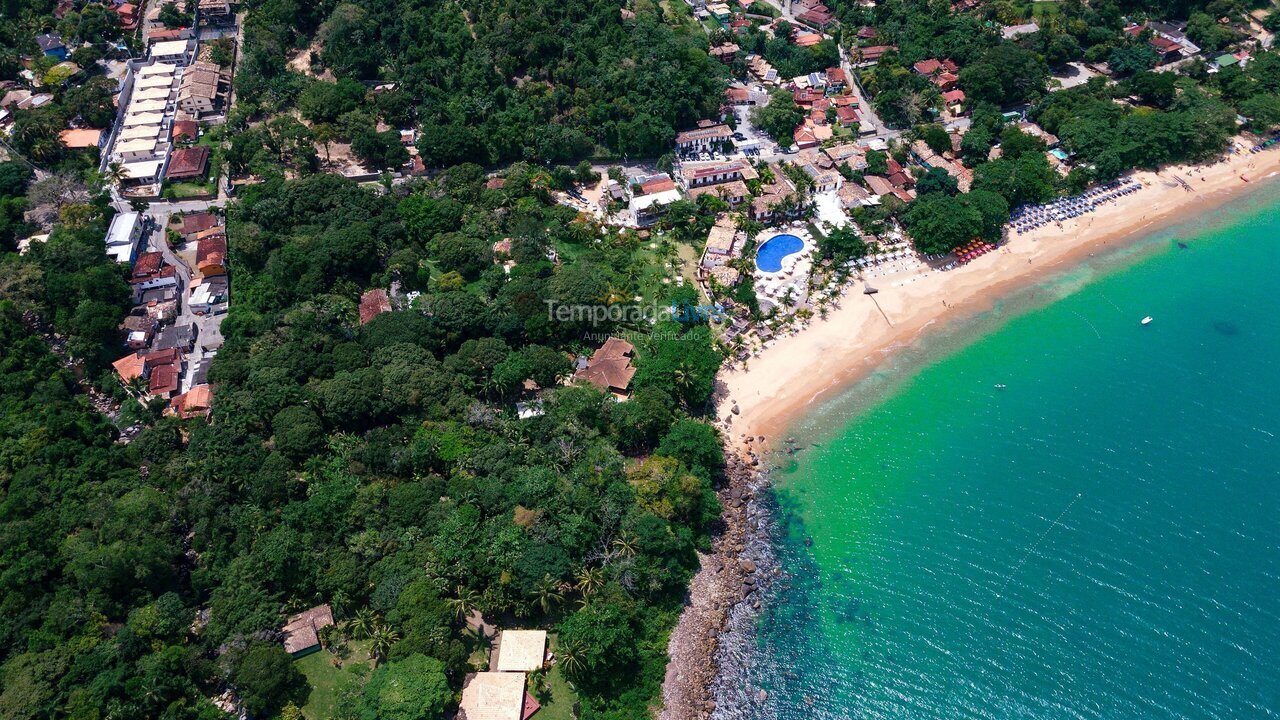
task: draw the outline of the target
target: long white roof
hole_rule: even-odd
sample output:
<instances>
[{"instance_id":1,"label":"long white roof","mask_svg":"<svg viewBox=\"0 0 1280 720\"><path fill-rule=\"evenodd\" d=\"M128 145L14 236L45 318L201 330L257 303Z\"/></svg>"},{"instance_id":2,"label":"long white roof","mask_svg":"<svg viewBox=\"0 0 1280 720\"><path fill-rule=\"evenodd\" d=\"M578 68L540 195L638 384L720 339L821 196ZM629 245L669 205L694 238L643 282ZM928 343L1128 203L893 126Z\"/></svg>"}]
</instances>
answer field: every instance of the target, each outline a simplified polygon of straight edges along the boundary
<instances>
[{"instance_id":1,"label":"long white roof","mask_svg":"<svg viewBox=\"0 0 1280 720\"><path fill-rule=\"evenodd\" d=\"M157 141L153 138L140 138L117 143L114 149L115 153L155 152Z\"/></svg>"},{"instance_id":2,"label":"long white roof","mask_svg":"<svg viewBox=\"0 0 1280 720\"><path fill-rule=\"evenodd\" d=\"M149 52L149 56L154 57L170 56L183 54L187 52L190 46L188 40L174 40L157 42L152 45Z\"/></svg>"},{"instance_id":3,"label":"long white roof","mask_svg":"<svg viewBox=\"0 0 1280 720\"><path fill-rule=\"evenodd\" d=\"M168 104L166 100L159 100L145 99L130 103L127 112L132 115L147 113L160 113L164 112Z\"/></svg>"},{"instance_id":4,"label":"long white roof","mask_svg":"<svg viewBox=\"0 0 1280 720\"><path fill-rule=\"evenodd\" d=\"M133 242L132 233L139 221L139 214L134 212L118 213L114 216L110 225L106 239L107 246L126 244L131 246Z\"/></svg>"},{"instance_id":5,"label":"long white roof","mask_svg":"<svg viewBox=\"0 0 1280 720\"><path fill-rule=\"evenodd\" d=\"M152 113L135 114L131 113L125 116L122 120L122 127L129 128L139 126L149 126L153 125L159 127L164 120L164 116Z\"/></svg>"},{"instance_id":6,"label":"long white roof","mask_svg":"<svg viewBox=\"0 0 1280 720\"><path fill-rule=\"evenodd\" d=\"M147 89L158 88L173 88L177 83L177 77L170 75L152 75L136 78L134 87L136 92Z\"/></svg>"},{"instance_id":7,"label":"long white roof","mask_svg":"<svg viewBox=\"0 0 1280 720\"><path fill-rule=\"evenodd\" d=\"M126 141L147 138L155 140L160 137L163 127L159 124L153 124L151 125L140 125L129 127L121 131L117 137L117 143Z\"/></svg>"},{"instance_id":8,"label":"long white roof","mask_svg":"<svg viewBox=\"0 0 1280 720\"><path fill-rule=\"evenodd\" d=\"M124 176L128 179L139 179L156 178L164 162L164 159L131 162L122 164L122 169Z\"/></svg>"},{"instance_id":9,"label":"long white roof","mask_svg":"<svg viewBox=\"0 0 1280 720\"><path fill-rule=\"evenodd\" d=\"M159 100L167 100L173 92L172 87L168 85L136 89L131 98L132 103Z\"/></svg>"},{"instance_id":10,"label":"long white roof","mask_svg":"<svg viewBox=\"0 0 1280 720\"><path fill-rule=\"evenodd\" d=\"M144 66L138 70L136 74L140 77L147 77L155 75L167 75L172 76L176 74L178 66L170 63L154 63L150 65Z\"/></svg>"}]
</instances>

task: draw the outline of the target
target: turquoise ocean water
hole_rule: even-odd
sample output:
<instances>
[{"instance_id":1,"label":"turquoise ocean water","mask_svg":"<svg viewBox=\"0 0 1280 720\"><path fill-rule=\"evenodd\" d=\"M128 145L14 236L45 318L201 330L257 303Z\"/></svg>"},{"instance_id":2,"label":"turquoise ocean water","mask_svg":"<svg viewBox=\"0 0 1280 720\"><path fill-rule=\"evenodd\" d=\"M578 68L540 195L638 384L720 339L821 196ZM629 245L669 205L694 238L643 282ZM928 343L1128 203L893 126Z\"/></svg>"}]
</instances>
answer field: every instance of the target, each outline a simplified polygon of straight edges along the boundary
<instances>
[{"instance_id":1,"label":"turquoise ocean water","mask_svg":"<svg viewBox=\"0 0 1280 720\"><path fill-rule=\"evenodd\" d=\"M785 573L758 622L755 653L743 682L768 694L746 714L772 718L1280 718L1280 243L1280 210L1273 187L1238 206L1136 244L1125 257L1102 259L1047 283L903 359L792 428L802 449L774 474L778 509L777 553Z\"/></svg>"}]
</instances>

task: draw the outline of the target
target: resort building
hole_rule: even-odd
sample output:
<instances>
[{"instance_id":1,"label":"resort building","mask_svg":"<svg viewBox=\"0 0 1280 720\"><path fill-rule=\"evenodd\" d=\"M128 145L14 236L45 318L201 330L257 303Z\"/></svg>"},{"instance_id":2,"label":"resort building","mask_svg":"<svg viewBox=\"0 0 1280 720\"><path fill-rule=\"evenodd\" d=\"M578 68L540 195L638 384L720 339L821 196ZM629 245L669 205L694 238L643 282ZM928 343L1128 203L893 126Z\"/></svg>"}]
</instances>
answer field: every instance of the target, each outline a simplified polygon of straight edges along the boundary
<instances>
[{"instance_id":1,"label":"resort building","mask_svg":"<svg viewBox=\"0 0 1280 720\"><path fill-rule=\"evenodd\" d=\"M758 178L758 174L750 164L742 160L725 162L684 163L681 167L681 178L683 185L687 189L734 181L750 181Z\"/></svg>"},{"instance_id":2,"label":"resort building","mask_svg":"<svg viewBox=\"0 0 1280 720\"><path fill-rule=\"evenodd\" d=\"M675 141L677 150L684 152L695 152L716 149L722 144L730 140L732 132L727 125L718 124L707 127L702 127L677 133Z\"/></svg>"}]
</instances>

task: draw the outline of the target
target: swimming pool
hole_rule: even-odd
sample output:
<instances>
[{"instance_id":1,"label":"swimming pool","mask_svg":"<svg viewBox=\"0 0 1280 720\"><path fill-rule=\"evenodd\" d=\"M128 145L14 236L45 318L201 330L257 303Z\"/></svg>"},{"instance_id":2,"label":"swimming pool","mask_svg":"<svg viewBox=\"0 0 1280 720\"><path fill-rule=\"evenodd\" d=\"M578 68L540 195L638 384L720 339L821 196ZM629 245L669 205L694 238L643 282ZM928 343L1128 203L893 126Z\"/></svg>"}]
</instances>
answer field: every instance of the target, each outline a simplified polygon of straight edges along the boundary
<instances>
[{"instance_id":1,"label":"swimming pool","mask_svg":"<svg viewBox=\"0 0 1280 720\"><path fill-rule=\"evenodd\" d=\"M782 260L786 257L802 250L805 244L799 237L789 234L779 234L765 242L757 251L756 262L758 268L765 272L779 272L782 268Z\"/></svg>"}]
</instances>

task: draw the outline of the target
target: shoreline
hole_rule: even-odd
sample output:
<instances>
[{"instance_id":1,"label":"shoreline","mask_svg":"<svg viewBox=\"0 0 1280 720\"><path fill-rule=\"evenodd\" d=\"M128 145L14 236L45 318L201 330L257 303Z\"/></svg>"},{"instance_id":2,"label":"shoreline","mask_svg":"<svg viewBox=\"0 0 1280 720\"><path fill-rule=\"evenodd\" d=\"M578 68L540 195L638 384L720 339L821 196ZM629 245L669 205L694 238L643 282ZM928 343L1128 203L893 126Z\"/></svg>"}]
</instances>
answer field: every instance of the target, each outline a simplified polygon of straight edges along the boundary
<instances>
[{"instance_id":1,"label":"shoreline","mask_svg":"<svg viewBox=\"0 0 1280 720\"><path fill-rule=\"evenodd\" d=\"M717 415L729 449L750 451L746 438L764 438L765 446L783 447L769 441L781 437L802 412L864 379L895 351L914 344L922 335L991 310L999 300L1097 254L1123 248L1149 234L1174 226L1273 184L1280 171L1280 152L1264 151L1255 155L1244 150L1219 162L1196 166L1172 166L1157 172L1141 171L1129 176L1143 185L1141 190L1089 214L1009 238L999 249L951 271L911 271L875 278L876 296L860 294L861 280L850 287L824 319L814 319L809 326L775 340L739 370L721 373L717 379ZM1192 190L1185 189L1174 177L1186 178Z\"/></svg>"},{"instance_id":2,"label":"shoreline","mask_svg":"<svg viewBox=\"0 0 1280 720\"><path fill-rule=\"evenodd\" d=\"M717 375L716 411L726 451L725 484L717 491L724 510L709 553L700 554L700 568L690 583L685 608L670 635L660 720L687 720L741 716L725 700L745 711L766 698L763 690L737 686L725 667L750 651L755 617L772 579L780 575L768 534L772 520L767 477L759 468L766 452L787 450L783 435L798 415L867 377L889 356L931 332L991 310L999 300L1099 253L1121 249L1144 237L1272 185L1280 174L1280 152L1249 153L1241 137L1231 140L1239 152L1215 163L1133 173L1130 178L1142 183L1144 189L1090 214L1009 238L998 250L952 271L910 271L877 278L875 302L851 285L827 316L790 335L775 340L740 370ZM1187 190L1175 177L1186 179L1193 190Z\"/></svg>"}]
</instances>

